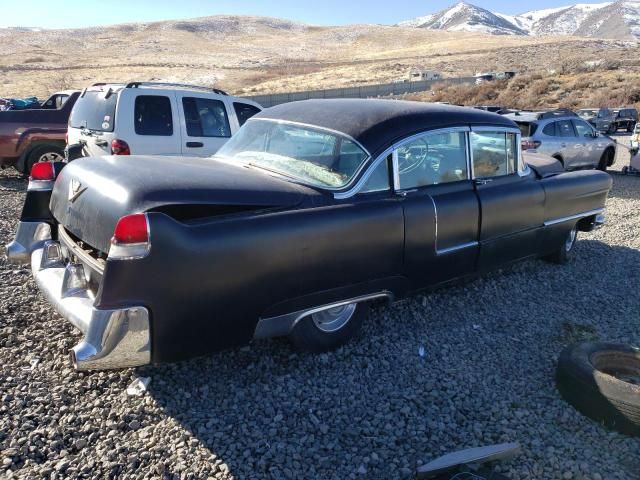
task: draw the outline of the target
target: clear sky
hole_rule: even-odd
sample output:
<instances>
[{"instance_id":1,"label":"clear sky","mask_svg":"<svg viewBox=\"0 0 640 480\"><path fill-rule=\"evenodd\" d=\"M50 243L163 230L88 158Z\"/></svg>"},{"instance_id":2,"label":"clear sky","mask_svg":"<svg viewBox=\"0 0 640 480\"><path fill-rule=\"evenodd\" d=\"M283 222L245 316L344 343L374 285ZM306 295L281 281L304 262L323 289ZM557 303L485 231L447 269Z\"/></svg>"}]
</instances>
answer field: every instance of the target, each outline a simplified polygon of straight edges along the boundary
<instances>
[{"instance_id":1,"label":"clear sky","mask_svg":"<svg viewBox=\"0 0 640 480\"><path fill-rule=\"evenodd\" d=\"M319 25L335 25L355 23L374 23L389 24L434 12L454 4L457 0L375 0L365 1L341 0L129 0L0 0L0 26L22 26L52 28L68 28L131 22L143 22L223 14L245 14L281 17ZM528 3L510 0L470 0L470 2L489 10L510 14L571 4L573 0L534 0Z\"/></svg>"}]
</instances>

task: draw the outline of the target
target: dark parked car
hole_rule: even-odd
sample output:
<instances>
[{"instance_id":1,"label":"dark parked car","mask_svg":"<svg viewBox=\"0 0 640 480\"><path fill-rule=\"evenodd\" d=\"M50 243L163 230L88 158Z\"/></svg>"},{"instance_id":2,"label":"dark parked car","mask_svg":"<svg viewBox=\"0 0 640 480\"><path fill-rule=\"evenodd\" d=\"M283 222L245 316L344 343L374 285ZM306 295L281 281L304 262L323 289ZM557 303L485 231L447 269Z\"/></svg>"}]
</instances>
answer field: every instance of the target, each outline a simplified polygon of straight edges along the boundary
<instances>
[{"instance_id":1,"label":"dark parked car","mask_svg":"<svg viewBox=\"0 0 640 480\"><path fill-rule=\"evenodd\" d=\"M615 123L616 131L621 128L625 130L630 133L634 131L635 126L638 121L638 111L634 108L623 108L615 111Z\"/></svg>"},{"instance_id":2,"label":"dark parked car","mask_svg":"<svg viewBox=\"0 0 640 480\"><path fill-rule=\"evenodd\" d=\"M372 300L398 300L413 292L484 272L521 259L543 256L562 263L573 250L577 232L589 230L601 223L605 200L612 183L609 175L599 171L563 172L557 161L545 156L525 165L520 147L520 131L514 122L498 115L472 109L388 100L314 100L280 105L257 114L212 158L177 158L148 156L84 158L65 166L54 183L54 169L42 163L33 173L16 241L9 248L9 258L15 261L30 259L37 285L55 308L85 334L70 354L77 370L115 368L184 359L247 343L256 338L287 336L300 348L318 352L337 347L354 335L366 317Z\"/></svg>"}]
</instances>

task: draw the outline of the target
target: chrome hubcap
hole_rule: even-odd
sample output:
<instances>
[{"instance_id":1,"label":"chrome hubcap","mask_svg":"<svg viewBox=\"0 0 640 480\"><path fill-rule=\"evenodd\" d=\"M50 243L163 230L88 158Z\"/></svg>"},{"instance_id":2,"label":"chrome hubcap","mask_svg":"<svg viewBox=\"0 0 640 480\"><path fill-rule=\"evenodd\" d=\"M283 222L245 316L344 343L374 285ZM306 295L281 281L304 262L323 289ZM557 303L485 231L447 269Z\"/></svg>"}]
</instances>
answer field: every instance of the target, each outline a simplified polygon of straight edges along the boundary
<instances>
[{"instance_id":1,"label":"chrome hubcap","mask_svg":"<svg viewBox=\"0 0 640 480\"><path fill-rule=\"evenodd\" d=\"M63 160L64 158L59 154L54 152L50 152L42 155L38 158L38 162L58 162Z\"/></svg>"},{"instance_id":2,"label":"chrome hubcap","mask_svg":"<svg viewBox=\"0 0 640 480\"><path fill-rule=\"evenodd\" d=\"M344 306L335 307L315 313L311 315L312 320L317 328L324 332L329 333L337 331L346 325L353 315L358 305L355 303L343 305Z\"/></svg>"},{"instance_id":3,"label":"chrome hubcap","mask_svg":"<svg viewBox=\"0 0 640 480\"><path fill-rule=\"evenodd\" d=\"M565 248L566 252L570 252L573 247L577 237L577 228L575 225L572 230L569 233L566 240L565 244Z\"/></svg>"}]
</instances>

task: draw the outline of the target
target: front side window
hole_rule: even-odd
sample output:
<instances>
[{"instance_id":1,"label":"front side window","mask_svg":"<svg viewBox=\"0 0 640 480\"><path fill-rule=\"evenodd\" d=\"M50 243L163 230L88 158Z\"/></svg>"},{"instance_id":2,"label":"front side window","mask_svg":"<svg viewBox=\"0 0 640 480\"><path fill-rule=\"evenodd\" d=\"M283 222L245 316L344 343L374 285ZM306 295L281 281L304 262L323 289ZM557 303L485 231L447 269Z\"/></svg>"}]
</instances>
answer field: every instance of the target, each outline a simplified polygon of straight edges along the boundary
<instances>
[{"instance_id":1,"label":"front side window","mask_svg":"<svg viewBox=\"0 0 640 480\"><path fill-rule=\"evenodd\" d=\"M173 121L171 104L169 98L165 96L140 95L136 97L134 108L134 121L135 133L139 135L160 136L169 136L173 135Z\"/></svg>"},{"instance_id":2,"label":"front side window","mask_svg":"<svg viewBox=\"0 0 640 480\"><path fill-rule=\"evenodd\" d=\"M494 177L512 174L517 170L518 161L517 146L517 137L514 133L506 132L491 132L472 132L470 135L471 146L473 157L474 174L476 178L481 178Z\"/></svg>"},{"instance_id":3,"label":"front side window","mask_svg":"<svg viewBox=\"0 0 640 480\"><path fill-rule=\"evenodd\" d=\"M319 129L309 126L258 119L254 119L249 122L223 146L216 156L229 161L236 161L244 165L277 173L314 186L335 189L345 187L356 175L368 158L367 152L349 138L340 134Z\"/></svg>"},{"instance_id":4,"label":"front side window","mask_svg":"<svg viewBox=\"0 0 640 480\"><path fill-rule=\"evenodd\" d=\"M252 117L261 111L260 109L252 105L238 102L234 102L233 104L236 115L240 126L244 125L248 119Z\"/></svg>"},{"instance_id":5,"label":"front side window","mask_svg":"<svg viewBox=\"0 0 640 480\"><path fill-rule=\"evenodd\" d=\"M574 121L574 126L579 137L592 137L593 135L593 130L591 126L589 126L586 122L580 121Z\"/></svg>"},{"instance_id":6,"label":"front side window","mask_svg":"<svg viewBox=\"0 0 640 480\"><path fill-rule=\"evenodd\" d=\"M427 134L401 146L396 151L398 164L399 182L399 189L409 189L438 184L453 182L467 179L466 137L464 132L448 132Z\"/></svg>"},{"instance_id":7,"label":"front side window","mask_svg":"<svg viewBox=\"0 0 640 480\"><path fill-rule=\"evenodd\" d=\"M182 101L184 110L187 133L188 137L220 137L227 138L231 136L231 131L226 110L223 102L218 100L202 98L188 97L183 97Z\"/></svg>"}]
</instances>

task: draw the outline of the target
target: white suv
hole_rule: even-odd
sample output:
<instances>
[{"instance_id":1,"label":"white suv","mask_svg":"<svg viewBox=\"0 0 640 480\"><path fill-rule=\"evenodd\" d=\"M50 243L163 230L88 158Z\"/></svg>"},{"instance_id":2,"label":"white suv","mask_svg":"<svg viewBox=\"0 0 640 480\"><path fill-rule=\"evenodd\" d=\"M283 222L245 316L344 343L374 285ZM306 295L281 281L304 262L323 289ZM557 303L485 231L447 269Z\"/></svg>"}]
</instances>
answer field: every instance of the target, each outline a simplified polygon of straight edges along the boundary
<instances>
[{"instance_id":1,"label":"white suv","mask_svg":"<svg viewBox=\"0 0 640 480\"><path fill-rule=\"evenodd\" d=\"M251 117L263 109L260 105L249 100L233 97L220 90L181 84L142 82L133 82L126 84L115 84L97 83L84 90L74 106L69 119L67 142L71 151L71 145L82 146L82 153L71 157L83 156L124 155L134 154L211 156Z\"/></svg>"}]
</instances>

